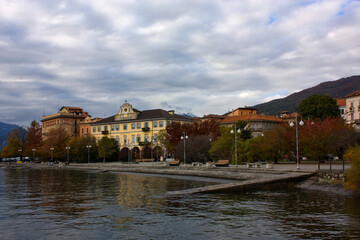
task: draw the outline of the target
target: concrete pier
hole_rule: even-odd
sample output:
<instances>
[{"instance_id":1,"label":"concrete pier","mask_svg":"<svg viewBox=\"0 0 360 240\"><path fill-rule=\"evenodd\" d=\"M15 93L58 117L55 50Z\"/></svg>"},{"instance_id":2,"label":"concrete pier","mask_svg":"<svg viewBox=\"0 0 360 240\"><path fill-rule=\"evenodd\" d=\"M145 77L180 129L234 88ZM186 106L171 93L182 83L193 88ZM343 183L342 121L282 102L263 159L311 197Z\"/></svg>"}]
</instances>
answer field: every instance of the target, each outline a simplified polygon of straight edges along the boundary
<instances>
[{"instance_id":1,"label":"concrete pier","mask_svg":"<svg viewBox=\"0 0 360 240\"><path fill-rule=\"evenodd\" d=\"M219 193L221 192L232 193L244 190L256 189L265 185L277 183L292 182L298 182L303 180L313 175L315 173L303 173L289 172L291 173L284 174L278 175L280 174L274 174L271 176L265 177L261 177L257 179L253 179L242 181L238 181L230 183L220 184L197 188L168 192L169 195L183 195L187 194L206 193Z\"/></svg>"}]
</instances>

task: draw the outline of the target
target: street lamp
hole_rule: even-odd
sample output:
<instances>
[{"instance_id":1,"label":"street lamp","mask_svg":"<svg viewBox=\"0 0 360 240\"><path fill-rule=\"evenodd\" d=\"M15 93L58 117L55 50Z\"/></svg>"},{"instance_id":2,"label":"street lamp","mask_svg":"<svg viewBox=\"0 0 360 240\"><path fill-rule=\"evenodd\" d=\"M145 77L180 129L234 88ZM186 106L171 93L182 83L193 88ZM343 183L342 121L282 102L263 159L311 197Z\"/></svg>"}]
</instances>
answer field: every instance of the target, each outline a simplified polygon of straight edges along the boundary
<instances>
[{"instance_id":1,"label":"street lamp","mask_svg":"<svg viewBox=\"0 0 360 240\"><path fill-rule=\"evenodd\" d=\"M241 132L241 130L240 129L236 129L236 124L235 127L235 132L233 128L230 132L232 134L234 134L235 152L235 163L237 167L237 143L236 145L237 140L237 136L236 132L240 134Z\"/></svg>"},{"instance_id":2,"label":"street lamp","mask_svg":"<svg viewBox=\"0 0 360 240\"><path fill-rule=\"evenodd\" d=\"M91 146L89 143L86 147L88 150L88 164L90 164L90 150Z\"/></svg>"},{"instance_id":3,"label":"street lamp","mask_svg":"<svg viewBox=\"0 0 360 240\"><path fill-rule=\"evenodd\" d=\"M53 155L54 147L50 147L51 155L51 162L53 162Z\"/></svg>"},{"instance_id":4,"label":"street lamp","mask_svg":"<svg viewBox=\"0 0 360 240\"><path fill-rule=\"evenodd\" d=\"M299 169L299 159L298 144L298 125L302 126L303 124L304 126L304 122L301 119L299 123L298 124L297 116L295 119L295 123L296 139L296 157L297 169ZM289 126L292 127L294 127L294 122L290 122Z\"/></svg>"},{"instance_id":5,"label":"street lamp","mask_svg":"<svg viewBox=\"0 0 360 240\"><path fill-rule=\"evenodd\" d=\"M66 147L67 153L67 161L69 164L69 154L70 146L68 146Z\"/></svg>"},{"instance_id":6,"label":"street lamp","mask_svg":"<svg viewBox=\"0 0 360 240\"><path fill-rule=\"evenodd\" d=\"M20 155L20 161L22 161L22 151L21 147L18 151Z\"/></svg>"},{"instance_id":7,"label":"street lamp","mask_svg":"<svg viewBox=\"0 0 360 240\"><path fill-rule=\"evenodd\" d=\"M181 136L181 140L184 140L184 166L185 166L186 152L186 142L185 144L186 140L187 138L188 140L188 135L187 137L186 132L183 132L183 135Z\"/></svg>"},{"instance_id":8,"label":"street lamp","mask_svg":"<svg viewBox=\"0 0 360 240\"><path fill-rule=\"evenodd\" d=\"M33 155L33 160L35 163L35 153L36 149L34 148L32 149Z\"/></svg>"}]
</instances>

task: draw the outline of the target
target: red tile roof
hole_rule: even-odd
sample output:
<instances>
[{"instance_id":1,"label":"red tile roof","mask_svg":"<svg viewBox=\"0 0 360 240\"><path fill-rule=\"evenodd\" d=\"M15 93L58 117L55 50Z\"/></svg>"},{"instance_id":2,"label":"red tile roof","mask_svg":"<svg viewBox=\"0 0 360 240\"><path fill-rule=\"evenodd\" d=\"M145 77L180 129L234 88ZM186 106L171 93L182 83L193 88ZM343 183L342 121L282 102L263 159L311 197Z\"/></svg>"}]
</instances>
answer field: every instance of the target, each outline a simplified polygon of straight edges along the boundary
<instances>
[{"instance_id":1,"label":"red tile roof","mask_svg":"<svg viewBox=\"0 0 360 240\"><path fill-rule=\"evenodd\" d=\"M345 96L344 98L347 98L356 96L360 96L360 89L352 93Z\"/></svg>"},{"instance_id":2,"label":"red tile roof","mask_svg":"<svg viewBox=\"0 0 360 240\"><path fill-rule=\"evenodd\" d=\"M227 123L241 121L268 121L279 122L283 122L283 120L277 117L268 115L252 114L254 115L247 115L235 116L231 116L227 117L220 122L225 123Z\"/></svg>"},{"instance_id":3,"label":"red tile roof","mask_svg":"<svg viewBox=\"0 0 360 240\"><path fill-rule=\"evenodd\" d=\"M336 102L337 102L337 106L346 106L346 99L341 99L335 98Z\"/></svg>"}]
</instances>

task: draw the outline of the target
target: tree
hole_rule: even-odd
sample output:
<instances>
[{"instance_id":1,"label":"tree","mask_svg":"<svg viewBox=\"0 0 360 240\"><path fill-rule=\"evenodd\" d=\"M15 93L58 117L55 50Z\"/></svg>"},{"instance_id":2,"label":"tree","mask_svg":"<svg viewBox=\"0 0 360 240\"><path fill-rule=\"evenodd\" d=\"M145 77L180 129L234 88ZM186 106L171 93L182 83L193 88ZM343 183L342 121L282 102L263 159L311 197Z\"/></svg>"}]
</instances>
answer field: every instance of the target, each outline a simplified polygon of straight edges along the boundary
<instances>
[{"instance_id":1,"label":"tree","mask_svg":"<svg viewBox=\"0 0 360 240\"><path fill-rule=\"evenodd\" d=\"M51 152L50 148L54 147L53 153L53 157L56 158L61 159L65 159L66 155L66 148L69 144L70 137L67 133L64 128L60 127L54 129L53 130L52 128L46 136L44 143L42 148L43 158L50 158L51 154Z\"/></svg>"},{"instance_id":2,"label":"tree","mask_svg":"<svg viewBox=\"0 0 360 240\"><path fill-rule=\"evenodd\" d=\"M216 159L214 160L225 159L231 159L232 155L232 151L234 144L234 138L232 134L230 132L230 128L228 127L222 126L220 129L221 135L212 145L210 150L209 151L211 158Z\"/></svg>"},{"instance_id":3,"label":"tree","mask_svg":"<svg viewBox=\"0 0 360 240\"><path fill-rule=\"evenodd\" d=\"M25 152L29 157L32 153L32 149L40 150L40 148L42 144L42 132L40 124L36 121L34 119L31 123L29 129L28 127L28 132L25 144Z\"/></svg>"},{"instance_id":4,"label":"tree","mask_svg":"<svg viewBox=\"0 0 360 240\"><path fill-rule=\"evenodd\" d=\"M109 157L116 153L118 144L116 140L105 136L103 137L102 137L98 144L98 153L100 158L103 158L103 162L105 162L106 157Z\"/></svg>"},{"instance_id":5,"label":"tree","mask_svg":"<svg viewBox=\"0 0 360 240\"><path fill-rule=\"evenodd\" d=\"M69 144L70 146L70 151L71 159L74 161L84 163L84 162L88 162L88 151L89 151L91 160L92 159L96 159L97 155L98 155L97 151L97 147L96 140L93 136L88 136L84 137L79 137L71 139ZM86 148L89 144L91 147L90 149Z\"/></svg>"},{"instance_id":6,"label":"tree","mask_svg":"<svg viewBox=\"0 0 360 240\"><path fill-rule=\"evenodd\" d=\"M340 116L340 113L336 103L336 100L326 95L312 95L303 100L300 104L298 110L299 114L305 119L312 120L320 119L322 120L326 118L327 117L336 117Z\"/></svg>"},{"instance_id":7,"label":"tree","mask_svg":"<svg viewBox=\"0 0 360 240\"><path fill-rule=\"evenodd\" d=\"M7 139L8 147L7 149L9 156L16 156L21 155L21 152L19 152L20 149L23 150L25 141L26 141L26 132L24 129L20 128L15 128L17 129L13 129L10 133L7 134Z\"/></svg>"},{"instance_id":8,"label":"tree","mask_svg":"<svg viewBox=\"0 0 360 240\"><path fill-rule=\"evenodd\" d=\"M360 145L354 146L349 148L344 156L347 161L350 161L351 165L351 169L347 172L346 177L346 183L345 185L347 189L351 190L360 194Z\"/></svg>"},{"instance_id":9,"label":"tree","mask_svg":"<svg viewBox=\"0 0 360 240\"><path fill-rule=\"evenodd\" d=\"M185 140L186 142L186 157L188 161L191 159L196 162L201 162L206 163L206 161L210 158L209 153L209 151L211 147L211 142L209 136L205 135L198 135L196 136L192 136ZM175 146L174 151L175 149L175 155L184 161L183 157L184 151L184 140L182 140Z\"/></svg>"},{"instance_id":10,"label":"tree","mask_svg":"<svg viewBox=\"0 0 360 240\"><path fill-rule=\"evenodd\" d=\"M175 145L176 147L181 140L181 136L185 133L190 138L197 136L208 136L208 139L216 140L220 135L220 123L212 118L211 120L207 120L202 122L195 122L191 124L186 123L182 124L178 122L174 122L168 126L167 125L166 132L166 136L167 140L165 142L169 151L174 151Z\"/></svg>"}]
</instances>

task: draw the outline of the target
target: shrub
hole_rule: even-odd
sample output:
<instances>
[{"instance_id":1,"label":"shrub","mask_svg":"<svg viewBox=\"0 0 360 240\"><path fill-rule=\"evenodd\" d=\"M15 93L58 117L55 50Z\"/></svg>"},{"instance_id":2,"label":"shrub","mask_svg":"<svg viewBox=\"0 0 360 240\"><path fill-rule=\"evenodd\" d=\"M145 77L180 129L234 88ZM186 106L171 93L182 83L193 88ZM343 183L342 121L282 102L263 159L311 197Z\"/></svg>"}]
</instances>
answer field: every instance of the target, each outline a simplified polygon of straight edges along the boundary
<instances>
[{"instance_id":1,"label":"shrub","mask_svg":"<svg viewBox=\"0 0 360 240\"><path fill-rule=\"evenodd\" d=\"M349 171L347 172L346 176L346 180L345 187L350 190L355 192L360 193L360 147L358 144L357 146L351 147L347 150L344 156L346 160L351 162L351 167Z\"/></svg>"}]
</instances>

